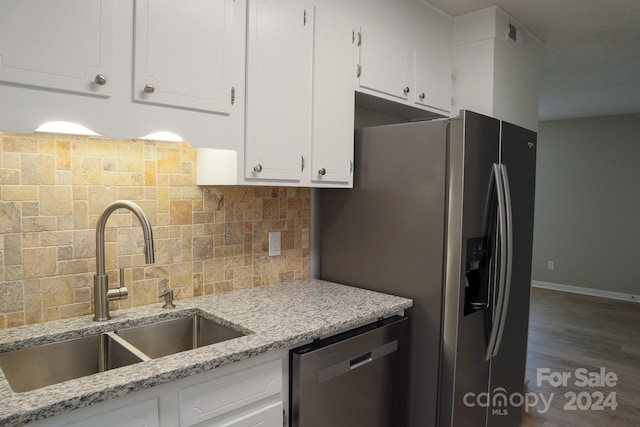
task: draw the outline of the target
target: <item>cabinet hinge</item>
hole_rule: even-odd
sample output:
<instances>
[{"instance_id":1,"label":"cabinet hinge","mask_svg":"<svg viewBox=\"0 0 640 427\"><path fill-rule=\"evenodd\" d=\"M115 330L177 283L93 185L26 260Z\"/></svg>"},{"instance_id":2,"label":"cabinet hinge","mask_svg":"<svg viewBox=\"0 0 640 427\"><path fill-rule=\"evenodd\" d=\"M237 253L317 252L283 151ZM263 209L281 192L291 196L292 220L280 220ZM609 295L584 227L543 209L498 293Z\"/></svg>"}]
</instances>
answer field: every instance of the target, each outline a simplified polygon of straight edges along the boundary
<instances>
[{"instance_id":1,"label":"cabinet hinge","mask_svg":"<svg viewBox=\"0 0 640 427\"><path fill-rule=\"evenodd\" d=\"M283 409L283 427L286 427L287 425L287 418L285 409Z\"/></svg>"},{"instance_id":2,"label":"cabinet hinge","mask_svg":"<svg viewBox=\"0 0 640 427\"><path fill-rule=\"evenodd\" d=\"M305 165L305 161L304 156L301 156L301 172L303 172Z\"/></svg>"},{"instance_id":3,"label":"cabinet hinge","mask_svg":"<svg viewBox=\"0 0 640 427\"><path fill-rule=\"evenodd\" d=\"M361 32L358 32L358 41L357 46L361 46L362 42L362 36Z\"/></svg>"},{"instance_id":4,"label":"cabinet hinge","mask_svg":"<svg viewBox=\"0 0 640 427\"><path fill-rule=\"evenodd\" d=\"M362 72L362 68L360 64L358 64L357 67L357 77L359 78L361 76Z\"/></svg>"},{"instance_id":5,"label":"cabinet hinge","mask_svg":"<svg viewBox=\"0 0 640 427\"><path fill-rule=\"evenodd\" d=\"M231 105L234 105L235 101L235 87L232 87L231 90Z\"/></svg>"},{"instance_id":6,"label":"cabinet hinge","mask_svg":"<svg viewBox=\"0 0 640 427\"><path fill-rule=\"evenodd\" d=\"M307 12L308 11L304 10L303 17L303 22L304 26L306 26L307 20Z\"/></svg>"},{"instance_id":7,"label":"cabinet hinge","mask_svg":"<svg viewBox=\"0 0 640 427\"><path fill-rule=\"evenodd\" d=\"M352 30L352 44L355 43L355 30Z\"/></svg>"},{"instance_id":8,"label":"cabinet hinge","mask_svg":"<svg viewBox=\"0 0 640 427\"><path fill-rule=\"evenodd\" d=\"M353 174L354 165L353 160L350 160L350 174Z\"/></svg>"}]
</instances>

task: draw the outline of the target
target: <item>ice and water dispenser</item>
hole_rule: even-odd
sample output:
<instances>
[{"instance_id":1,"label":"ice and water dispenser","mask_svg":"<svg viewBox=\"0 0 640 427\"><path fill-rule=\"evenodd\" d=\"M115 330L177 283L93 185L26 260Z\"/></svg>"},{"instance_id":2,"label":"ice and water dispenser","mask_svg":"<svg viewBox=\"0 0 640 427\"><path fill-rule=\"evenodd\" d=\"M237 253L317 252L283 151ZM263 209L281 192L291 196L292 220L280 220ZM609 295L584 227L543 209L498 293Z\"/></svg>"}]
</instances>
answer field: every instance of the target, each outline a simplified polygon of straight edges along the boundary
<instances>
[{"instance_id":1,"label":"ice and water dispenser","mask_svg":"<svg viewBox=\"0 0 640 427\"><path fill-rule=\"evenodd\" d=\"M490 294L489 290L491 250L492 239L489 235L467 239L466 244L465 283L464 294L464 316L482 309L487 306Z\"/></svg>"}]
</instances>

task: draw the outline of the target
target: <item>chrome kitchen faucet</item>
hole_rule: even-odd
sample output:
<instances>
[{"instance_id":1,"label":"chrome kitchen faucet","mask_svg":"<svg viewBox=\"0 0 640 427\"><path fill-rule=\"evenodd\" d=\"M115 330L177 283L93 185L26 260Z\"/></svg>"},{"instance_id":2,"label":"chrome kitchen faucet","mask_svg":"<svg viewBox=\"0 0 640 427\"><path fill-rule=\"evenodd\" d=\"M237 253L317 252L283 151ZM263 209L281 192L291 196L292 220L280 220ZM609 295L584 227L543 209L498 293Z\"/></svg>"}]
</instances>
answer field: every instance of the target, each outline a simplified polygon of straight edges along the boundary
<instances>
[{"instance_id":1,"label":"chrome kitchen faucet","mask_svg":"<svg viewBox=\"0 0 640 427\"><path fill-rule=\"evenodd\" d=\"M96 258L97 272L94 278L94 321L104 321L110 319L108 302L112 300L127 298L128 291L124 284L124 275L121 269L119 288L110 290L108 284L108 277L105 270L105 229L108 218L115 210L123 208L132 212L138 219L143 229L145 259L147 264L151 264L155 262L153 237L151 225L145 213L140 206L131 201L125 200L119 200L111 203L107 207L98 220L96 231Z\"/></svg>"}]
</instances>

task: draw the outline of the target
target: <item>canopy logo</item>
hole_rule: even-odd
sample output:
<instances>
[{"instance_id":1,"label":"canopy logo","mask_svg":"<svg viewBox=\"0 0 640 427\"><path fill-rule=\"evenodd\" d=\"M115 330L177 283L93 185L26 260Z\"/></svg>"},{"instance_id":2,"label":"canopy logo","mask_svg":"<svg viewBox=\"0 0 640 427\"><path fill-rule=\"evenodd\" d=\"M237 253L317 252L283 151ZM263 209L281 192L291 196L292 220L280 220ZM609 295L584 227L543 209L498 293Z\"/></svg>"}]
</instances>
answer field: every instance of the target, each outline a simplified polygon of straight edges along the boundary
<instances>
[{"instance_id":1,"label":"canopy logo","mask_svg":"<svg viewBox=\"0 0 640 427\"><path fill-rule=\"evenodd\" d=\"M566 399L563 410L616 410L618 404L616 392L602 389L617 387L618 377L616 373L602 367L597 371L590 371L586 368L579 368L573 371L560 372L554 371L549 368L538 368L536 374L536 387L550 386L554 388L596 388L596 391L580 391L570 390L561 395ZM505 388L497 387L492 392L488 391L479 393L469 392L463 395L463 402L465 406L490 408L492 415L508 415L509 409L522 407L526 413L535 408L538 413L545 413L550 409L552 402L556 396L555 392L548 393L536 392L518 392L508 393Z\"/></svg>"},{"instance_id":2,"label":"canopy logo","mask_svg":"<svg viewBox=\"0 0 640 427\"><path fill-rule=\"evenodd\" d=\"M524 393L516 392L508 394L506 389L498 386L492 393L486 392L477 393L469 392L463 396L463 403L468 407L480 406L479 407L491 408L492 415L508 415L508 409L523 406L526 413L532 408L536 408L539 413L545 413L548 411L554 396L553 392L546 400L543 393L534 393L528 392Z\"/></svg>"}]
</instances>

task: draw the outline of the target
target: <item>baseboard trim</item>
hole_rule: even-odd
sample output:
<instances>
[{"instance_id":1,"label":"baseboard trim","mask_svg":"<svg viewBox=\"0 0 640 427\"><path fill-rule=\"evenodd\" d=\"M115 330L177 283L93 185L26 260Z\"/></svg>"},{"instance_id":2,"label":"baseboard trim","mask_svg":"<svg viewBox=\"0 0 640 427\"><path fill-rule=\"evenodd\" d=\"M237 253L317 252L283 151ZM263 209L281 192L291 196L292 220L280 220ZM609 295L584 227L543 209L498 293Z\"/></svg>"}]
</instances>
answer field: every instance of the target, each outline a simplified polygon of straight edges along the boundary
<instances>
[{"instance_id":1,"label":"baseboard trim","mask_svg":"<svg viewBox=\"0 0 640 427\"><path fill-rule=\"evenodd\" d=\"M532 285L533 287L554 290L599 297L618 300L640 303L640 295L629 294L617 292L567 285L533 280Z\"/></svg>"}]
</instances>

